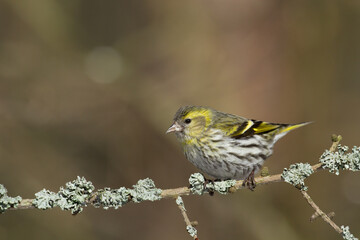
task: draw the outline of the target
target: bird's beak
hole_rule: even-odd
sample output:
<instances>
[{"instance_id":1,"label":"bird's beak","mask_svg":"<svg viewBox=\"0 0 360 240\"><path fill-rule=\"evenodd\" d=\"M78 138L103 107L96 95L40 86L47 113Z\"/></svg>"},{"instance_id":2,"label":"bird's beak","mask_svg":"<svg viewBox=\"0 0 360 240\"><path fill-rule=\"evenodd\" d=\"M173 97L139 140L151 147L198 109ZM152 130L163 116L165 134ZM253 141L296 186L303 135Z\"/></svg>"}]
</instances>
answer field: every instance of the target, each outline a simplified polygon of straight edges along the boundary
<instances>
[{"instance_id":1,"label":"bird's beak","mask_svg":"<svg viewBox=\"0 0 360 240\"><path fill-rule=\"evenodd\" d=\"M183 129L182 125L181 127L176 121L174 124L170 126L168 130L167 129L166 133L177 132L182 131Z\"/></svg>"}]
</instances>

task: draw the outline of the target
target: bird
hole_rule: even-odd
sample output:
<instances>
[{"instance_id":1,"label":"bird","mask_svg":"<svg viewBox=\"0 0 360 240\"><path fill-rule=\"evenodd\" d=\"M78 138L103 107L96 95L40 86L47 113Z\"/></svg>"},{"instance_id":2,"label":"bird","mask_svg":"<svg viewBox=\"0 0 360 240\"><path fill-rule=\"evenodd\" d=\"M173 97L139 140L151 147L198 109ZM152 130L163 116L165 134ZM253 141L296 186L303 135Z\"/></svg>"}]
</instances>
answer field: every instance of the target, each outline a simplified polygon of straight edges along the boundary
<instances>
[{"instance_id":1,"label":"bird","mask_svg":"<svg viewBox=\"0 0 360 240\"><path fill-rule=\"evenodd\" d=\"M218 111L209 107L197 106L185 106L179 108L174 116L173 123L165 133L175 133L177 139L180 143L186 158L194 165L203 172L217 180L243 180L243 186L247 186L251 190L255 189L256 184L253 176L261 169L266 159L272 155L274 144L290 131L311 123L305 122L297 124L280 124L251 119Z\"/></svg>"}]
</instances>

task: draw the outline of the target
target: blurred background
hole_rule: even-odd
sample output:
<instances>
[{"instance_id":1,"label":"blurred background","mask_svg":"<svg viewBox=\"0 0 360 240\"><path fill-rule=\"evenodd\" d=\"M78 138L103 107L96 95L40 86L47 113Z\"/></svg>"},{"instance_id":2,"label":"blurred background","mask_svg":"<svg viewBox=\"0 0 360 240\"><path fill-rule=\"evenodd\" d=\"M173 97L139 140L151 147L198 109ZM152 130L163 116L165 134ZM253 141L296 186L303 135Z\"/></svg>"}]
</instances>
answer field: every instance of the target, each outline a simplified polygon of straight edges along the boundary
<instances>
[{"instance_id":1,"label":"blurred background","mask_svg":"<svg viewBox=\"0 0 360 240\"><path fill-rule=\"evenodd\" d=\"M151 177L159 188L187 187L189 174L199 171L186 160L174 135L164 135L177 109L184 105L206 105L222 111L260 120L285 123L315 122L289 134L276 145L274 155L265 163L272 174L280 173L282 169L296 162L316 163L323 151L331 146L330 137L332 133L342 134L344 145L360 145L359 109L360 97L360 2L355 0L333 1L297 1L223 0L177 1L137 0L133 1L55 0L22 1L2 0L0 4L0 182L8 189L10 197L20 195L24 198L33 198L35 193L44 188L56 191L68 181L74 180L78 175L92 181L97 188L131 186L140 179ZM199 221L199 239L341 239L322 219L310 224L309 219L313 211L295 188L283 183L260 186L253 192L246 190L227 196L189 196L184 198L190 219ZM105 210L89 207L77 217L57 209L45 211L33 210L9 211L0 216L0 239L189 239L182 217L174 201L163 200L155 203L129 204L118 210ZM349 225L353 235L360 236L360 173L343 172L338 176L324 171L310 177L307 181L309 193L325 212L335 211L336 215L334 221L340 225Z\"/></svg>"}]
</instances>

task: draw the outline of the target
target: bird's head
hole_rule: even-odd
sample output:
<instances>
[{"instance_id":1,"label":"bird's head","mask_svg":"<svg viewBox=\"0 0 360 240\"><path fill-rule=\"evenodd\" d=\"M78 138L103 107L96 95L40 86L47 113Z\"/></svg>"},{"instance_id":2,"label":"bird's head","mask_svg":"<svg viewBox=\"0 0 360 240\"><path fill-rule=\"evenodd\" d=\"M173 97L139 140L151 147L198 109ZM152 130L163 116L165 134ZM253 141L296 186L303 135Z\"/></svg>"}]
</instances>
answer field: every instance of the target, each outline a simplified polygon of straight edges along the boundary
<instances>
[{"instance_id":1,"label":"bird's head","mask_svg":"<svg viewBox=\"0 0 360 240\"><path fill-rule=\"evenodd\" d=\"M207 127L211 125L213 114L213 110L209 108L205 107L191 106L187 106L185 107L181 107L176 113L174 117L174 122L166 132L167 133L174 132L179 141L186 144L193 140L193 139L201 137L204 131Z\"/></svg>"}]
</instances>

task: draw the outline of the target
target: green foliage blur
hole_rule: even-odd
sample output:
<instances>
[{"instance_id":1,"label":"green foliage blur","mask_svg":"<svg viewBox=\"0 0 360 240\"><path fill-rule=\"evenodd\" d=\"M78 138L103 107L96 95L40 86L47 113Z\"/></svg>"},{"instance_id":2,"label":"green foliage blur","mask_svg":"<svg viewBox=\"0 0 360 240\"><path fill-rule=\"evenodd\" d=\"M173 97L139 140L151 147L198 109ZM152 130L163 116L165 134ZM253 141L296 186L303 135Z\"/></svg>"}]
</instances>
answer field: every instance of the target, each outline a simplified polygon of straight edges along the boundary
<instances>
[{"instance_id":1,"label":"green foliage blur","mask_svg":"<svg viewBox=\"0 0 360 240\"><path fill-rule=\"evenodd\" d=\"M332 133L342 134L346 146L360 145L360 43L360 2L355 0L285 1L234 0L214 1L142 1L46 0L30 1L2 0L0 4L0 182L8 189L10 197L20 195L24 198L33 198L35 193L45 188L55 192L68 181L83 175L98 188L123 186L130 187L140 179L151 177L159 188L187 187L189 174L199 171L185 159L174 136L165 134L177 109L184 105L206 105L222 111L260 120L284 123L315 122L291 133L277 143L274 154L265 164L273 174L296 162L316 163L323 151L331 146L330 137ZM255 239L259 240L304 239L340 239L339 235L320 219L310 224L309 219L313 211L294 187L284 182L256 188L254 192L242 191L226 196L192 196L183 198L190 218L199 222L198 235L200 239ZM44 211L34 210L9 211L0 216L0 239L174 239L190 239L174 199L150 203L130 204L121 209L107 211L90 207L77 216L56 209ZM315 202L326 212L334 211L336 215L334 221L340 225L348 225L355 236L360 236L360 174L351 172L342 172L337 176L324 171L311 176L306 183Z\"/></svg>"}]
</instances>

